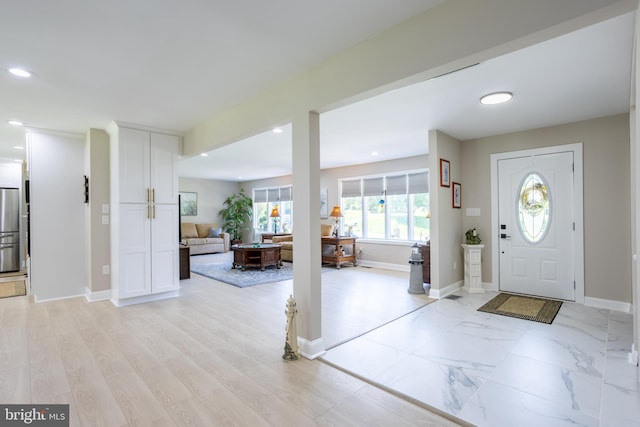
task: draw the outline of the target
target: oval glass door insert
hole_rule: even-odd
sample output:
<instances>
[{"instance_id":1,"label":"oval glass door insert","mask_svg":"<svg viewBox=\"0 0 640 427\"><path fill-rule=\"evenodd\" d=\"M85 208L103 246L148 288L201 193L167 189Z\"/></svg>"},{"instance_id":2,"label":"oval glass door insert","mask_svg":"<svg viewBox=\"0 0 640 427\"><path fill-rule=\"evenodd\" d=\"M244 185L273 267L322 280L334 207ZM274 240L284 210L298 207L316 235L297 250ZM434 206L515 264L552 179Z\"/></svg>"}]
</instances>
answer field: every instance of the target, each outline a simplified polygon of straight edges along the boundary
<instances>
[{"instance_id":1,"label":"oval glass door insert","mask_svg":"<svg viewBox=\"0 0 640 427\"><path fill-rule=\"evenodd\" d=\"M521 234L525 240L532 244L540 243L546 235L551 221L550 214L550 197L548 185L545 180L540 174L533 172L528 175L524 178L520 187L520 193L518 199L517 212L519 228Z\"/></svg>"}]
</instances>

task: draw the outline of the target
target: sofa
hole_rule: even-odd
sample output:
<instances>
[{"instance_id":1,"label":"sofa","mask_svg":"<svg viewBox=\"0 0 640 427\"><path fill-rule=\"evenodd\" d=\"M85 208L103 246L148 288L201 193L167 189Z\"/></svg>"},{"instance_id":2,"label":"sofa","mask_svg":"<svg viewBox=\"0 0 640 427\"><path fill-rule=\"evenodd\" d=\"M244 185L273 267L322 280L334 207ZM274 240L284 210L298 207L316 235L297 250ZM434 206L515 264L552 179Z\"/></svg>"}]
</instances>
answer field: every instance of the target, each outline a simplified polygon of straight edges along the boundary
<instances>
[{"instance_id":1,"label":"sofa","mask_svg":"<svg viewBox=\"0 0 640 427\"><path fill-rule=\"evenodd\" d=\"M224 232L215 224L207 224L181 223L181 243L190 247L190 255L228 252L230 247L230 238L229 234Z\"/></svg>"},{"instance_id":2,"label":"sofa","mask_svg":"<svg viewBox=\"0 0 640 427\"><path fill-rule=\"evenodd\" d=\"M273 236L272 243L277 243L282 245L281 250L281 260L293 262L293 234L285 236ZM320 233L321 237L329 237L333 234L334 226L333 224L321 224L321 231Z\"/></svg>"}]
</instances>

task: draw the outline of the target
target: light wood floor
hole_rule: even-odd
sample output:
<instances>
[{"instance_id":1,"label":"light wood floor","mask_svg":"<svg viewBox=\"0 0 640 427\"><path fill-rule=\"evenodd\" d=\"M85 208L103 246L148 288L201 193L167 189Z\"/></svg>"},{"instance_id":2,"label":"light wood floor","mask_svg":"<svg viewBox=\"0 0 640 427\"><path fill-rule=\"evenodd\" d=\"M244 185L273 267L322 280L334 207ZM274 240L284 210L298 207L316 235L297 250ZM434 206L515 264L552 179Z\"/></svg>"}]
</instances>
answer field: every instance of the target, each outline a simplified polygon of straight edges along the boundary
<instances>
[{"instance_id":1,"label":"light wood floor","mask_svg":"<svg viewBox=\"0 0 640 427\"><path fill-rule=\"evenodd\" d=\"M118 309L108 301L89 303L80 298L34 304L26 297L0 299L0 403L70 403L71 425L138 426L200 425L275 426L452 426L457 424L365 383L322 362L303 359L295 362L282 362L284 342L284 304L291 287L291 281L240 289L192 274L192 279L182 282L182 297ZM348 312L384 305L373 301L371 296L363 295L359 303L347 306Z\"/></svg>"}]
</instances>

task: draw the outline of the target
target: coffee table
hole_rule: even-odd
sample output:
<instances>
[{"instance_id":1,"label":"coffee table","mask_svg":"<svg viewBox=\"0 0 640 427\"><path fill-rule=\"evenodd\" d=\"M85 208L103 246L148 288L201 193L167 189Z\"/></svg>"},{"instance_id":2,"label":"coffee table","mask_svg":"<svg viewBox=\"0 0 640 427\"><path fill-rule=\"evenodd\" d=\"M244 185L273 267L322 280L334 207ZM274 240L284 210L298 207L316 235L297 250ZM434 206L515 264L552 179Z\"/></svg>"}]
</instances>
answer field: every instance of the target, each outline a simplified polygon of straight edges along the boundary
<instances>
[{"instance_id":1,"label":"coffee table","mask_svg":"<svg viewBox=\"0 0 640 427\"><path fill-rule=\"evenodd\" d=\"M245 271L247 267L259 267L263 272L267 266L275 266L279 269L282 265L281 256L281 244L268 244L262 243L257 245L251 244L232 245L232 249L234 252L234 260L232 268L240 267L242 271Z\"/></svg>"}]
</instances>

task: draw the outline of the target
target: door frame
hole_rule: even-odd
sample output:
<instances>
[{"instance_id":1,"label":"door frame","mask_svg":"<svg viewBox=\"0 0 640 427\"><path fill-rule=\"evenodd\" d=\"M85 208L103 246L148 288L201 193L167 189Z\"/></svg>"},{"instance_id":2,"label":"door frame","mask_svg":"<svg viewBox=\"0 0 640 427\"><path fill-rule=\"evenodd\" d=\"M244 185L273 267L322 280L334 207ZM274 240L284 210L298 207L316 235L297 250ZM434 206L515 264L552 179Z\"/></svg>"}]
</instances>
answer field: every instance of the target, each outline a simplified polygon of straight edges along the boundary
<instances>
[{"instance_id":1,"label":"door frame","mask_svg":"<svg viewBox=\"0 0 640 427\"><path fill-rule=\"evenodd\" d=\"M499 257L499 237L498 172L498 161L518 157L559 153L564 152L573 152L574 158L574 194L575 230L573 242L573 258L575 285L575 303L584 304L584 232L583 209L583 143L568 144L530 149L500 153L490 155L491 181L491 237L492 273L492 291L499 291L500 272Z\"/></svg>"}]
</instances>

